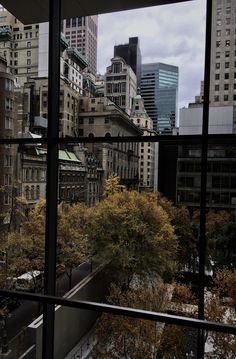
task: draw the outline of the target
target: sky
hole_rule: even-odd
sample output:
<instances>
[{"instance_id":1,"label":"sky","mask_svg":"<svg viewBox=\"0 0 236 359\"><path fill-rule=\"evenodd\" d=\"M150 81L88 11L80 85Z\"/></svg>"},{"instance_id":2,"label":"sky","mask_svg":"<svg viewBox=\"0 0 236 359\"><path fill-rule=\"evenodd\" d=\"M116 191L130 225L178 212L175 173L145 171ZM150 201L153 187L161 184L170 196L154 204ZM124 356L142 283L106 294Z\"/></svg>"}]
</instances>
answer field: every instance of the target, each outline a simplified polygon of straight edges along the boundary
<instances>
[{"instance_id":1,"label":"sky","mask_svg":"<svg viewBox=\"0 0 236 359\"><path fill-rule=\"evenodd\" d=\"M179 108L187 107L188 103L194 101L196 95L200 94L200 81L203 80L204 68L205 17L205 0L197 0L182 3L114 13L111 14L99 15L98 22L98 73L105 74L106 67L110 65L110 60L113 56L113 51L114 45L123 44L128 42L129 37L138 36L140 41L140 45L142 57L142 63L159 62L174 65L179 67L179 93L178 100Z\"/></svg>"}]
</instances>

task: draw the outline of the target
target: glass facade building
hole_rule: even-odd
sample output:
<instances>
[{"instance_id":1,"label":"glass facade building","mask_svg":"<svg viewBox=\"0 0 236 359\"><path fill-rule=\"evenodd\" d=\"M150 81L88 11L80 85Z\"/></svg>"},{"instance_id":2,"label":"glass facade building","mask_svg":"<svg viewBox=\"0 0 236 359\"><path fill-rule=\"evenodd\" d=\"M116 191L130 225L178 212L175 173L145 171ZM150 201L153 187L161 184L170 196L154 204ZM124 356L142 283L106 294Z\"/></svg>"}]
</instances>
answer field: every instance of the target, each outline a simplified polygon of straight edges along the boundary
<instances>
[{"instance_id":1,"label":"glass facade building","mask_svg":"<svg viewBox=\"0 0 236 359\"><path fill-rule=\"evenodd\" d=\"M171 133L173 128L176 126L177 114L178 86L178 67L161 63L151 63L142 65L141 89L141 94L144 100L145 108L147 112L152 119L154 124L154 129L159 133Z\"/></svg>"}]
</instances>

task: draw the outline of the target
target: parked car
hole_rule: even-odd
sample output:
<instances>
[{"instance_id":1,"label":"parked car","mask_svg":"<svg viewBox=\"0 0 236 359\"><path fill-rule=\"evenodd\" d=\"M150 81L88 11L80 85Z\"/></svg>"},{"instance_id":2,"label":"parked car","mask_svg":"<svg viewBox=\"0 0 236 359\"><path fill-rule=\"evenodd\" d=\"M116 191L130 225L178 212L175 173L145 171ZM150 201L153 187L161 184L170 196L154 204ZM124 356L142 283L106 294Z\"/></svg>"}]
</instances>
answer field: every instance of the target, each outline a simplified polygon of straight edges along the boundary
<instances>
[{"instance_id":1,"label":"parked car","mask_svg":"<svg viewBox=\"0 0 236 359\"><path fill-rule=\"evenodd\" d=\"M43 272L38 270L34 270L25 273L16 278L15 287L16 290L27 291L32 291L32 292L40 290L43 286Z\"/></svg>"}]
</instances>

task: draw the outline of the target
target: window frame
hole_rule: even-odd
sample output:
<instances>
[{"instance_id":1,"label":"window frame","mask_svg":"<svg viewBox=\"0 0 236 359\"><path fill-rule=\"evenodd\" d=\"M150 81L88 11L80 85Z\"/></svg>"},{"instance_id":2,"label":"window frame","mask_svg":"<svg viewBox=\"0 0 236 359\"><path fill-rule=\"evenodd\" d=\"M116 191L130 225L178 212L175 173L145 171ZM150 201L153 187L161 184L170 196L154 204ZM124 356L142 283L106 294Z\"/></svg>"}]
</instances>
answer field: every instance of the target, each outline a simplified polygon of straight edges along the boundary
<instances>
[{"instance_id":1,"label":"window frame","mask_svg":"<svg viewBox=\"0 0 236 359\"><path fill-rule=\"evenodd\" d=\"M47 181L46 214L45 259L45 286L43 295L37 294L0 290L0 294L43 303L43 347L42 358L47 359L52 359L54 355L54 338L55 304L70 307L103 312L143 319L190 327L198 329L198 354L201 359L204 354L204 330L217 331L236 335L236 326L210 322L204 319L205 258L206 248L205 222L206 210L207 151L209 141L219 141L229 143L236 140L236 135L208 135L209 101L211 46L211 19L212 13L211 0L207 0L206 25L204 87L203 120L202 135L182 136L147 136L142 137L142 142L177 143L196 142L201 143L201 185L199 259L199 287L198 319L152 312L143 310L120 307L107 304L84 301L78 301L55 297L56 262L57 216L58 172L58 151L60 143L83 143L85 139L77 137L71 139L59 137L59 100L60 88L59 84L60 74L59 62L60 50L60 26L61 22L60 5L60 0L50 0L49 31L49 67L48 106L48 127L47 138L42 138L40 142L45 143L48 149L47 154ZM140 142L137 137L105 137L86 137L86 142ZM18 144L31 143L37 145L38 139L16 139L0 139L0 144L7 144L11 143Z\"/></svg>"}]
</instances>

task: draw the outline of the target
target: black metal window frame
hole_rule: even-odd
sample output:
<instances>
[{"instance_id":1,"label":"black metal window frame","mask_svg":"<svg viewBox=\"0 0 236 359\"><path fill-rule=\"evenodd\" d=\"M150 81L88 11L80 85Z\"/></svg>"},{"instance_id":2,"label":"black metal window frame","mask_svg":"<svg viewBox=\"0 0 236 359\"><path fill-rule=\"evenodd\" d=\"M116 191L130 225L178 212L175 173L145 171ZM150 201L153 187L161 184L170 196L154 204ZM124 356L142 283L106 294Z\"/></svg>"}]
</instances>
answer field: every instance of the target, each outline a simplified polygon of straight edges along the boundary
<instances>
[{"instance_id":1,"label":"black metal window frame","mask_svg":"<svg viewBox=\"0 0 236 359\"><path fill-rule=\"evenodd\" d=\"M60 138L59 133L59 98L60 88L59 84L60 74L59 62L60 58L60 35L61 13L61 0L50 0L49 23L49 72L48 101L48 130L47 137L40 139L40 142L46 144L48 148L47 155L47 179L46 212L45 259L45 284L44 295L12 291L0 290L1 295L39 302L43 303L43 341L42 358L47 359L52 359L54 355L54 338L55 304L64 306L108 313L161 322L194 328L198 329L198 359L204 358L204 331L217 331L236 335L236 326L208 321L204 319L204 297L205 279L204 272L206 256L206 238L205 234L206 202L207 160L208 145L212 143L232 144L236 142L236 135L208 135L209 110L210 66L211 42L212 0L207 0L206 13L205 56L203 117L202 135L182 136L167 136L119 137ZM141 142L158 142L162 144L201 144L201 186L200 219L199 260L199 280L200 286L198 302L198 319L142 310L86 301L77 301L55 296L56 271L57 212L58 178L58 153L59 145L68 143ZM14 139L0 139L0 145L9 144L38 143L38 139Z\"/></svg>"}]
</instances>

